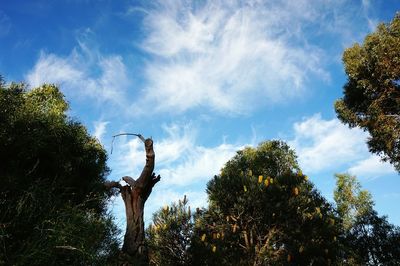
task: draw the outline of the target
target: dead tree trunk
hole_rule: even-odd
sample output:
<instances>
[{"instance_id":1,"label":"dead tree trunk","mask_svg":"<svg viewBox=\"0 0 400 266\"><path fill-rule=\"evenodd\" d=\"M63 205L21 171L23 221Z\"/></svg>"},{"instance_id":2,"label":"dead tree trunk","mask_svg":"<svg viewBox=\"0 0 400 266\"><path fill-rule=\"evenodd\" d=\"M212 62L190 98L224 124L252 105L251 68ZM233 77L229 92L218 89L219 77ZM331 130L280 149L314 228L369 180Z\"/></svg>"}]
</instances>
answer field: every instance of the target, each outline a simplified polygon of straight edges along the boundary
<instances>
[{"instance_id":1,"label":"dead tree trunk","mask_svg":"<svg viewBox=\"0 0 400 266\"><path fill-rule=\"evenodd\" d=\"M127 225L122 250L122 254L124 258L128 257L138 264L147 264L148 260L148 255L147 248L144 241L145 236L144 221L144 205L151 192L154 185L160 180L160 175L157 176L153 173L155 161L155 154L153 148L153 143L152 139L144 139L142 135L137 135L144 143L146 155L146 163L139 177L135 180L128 176L121 177L128 185L123 186L118 182L109 182L105 184L109 188L118 188L123 200L125 204Z\"/></svg>"}]
</instances>

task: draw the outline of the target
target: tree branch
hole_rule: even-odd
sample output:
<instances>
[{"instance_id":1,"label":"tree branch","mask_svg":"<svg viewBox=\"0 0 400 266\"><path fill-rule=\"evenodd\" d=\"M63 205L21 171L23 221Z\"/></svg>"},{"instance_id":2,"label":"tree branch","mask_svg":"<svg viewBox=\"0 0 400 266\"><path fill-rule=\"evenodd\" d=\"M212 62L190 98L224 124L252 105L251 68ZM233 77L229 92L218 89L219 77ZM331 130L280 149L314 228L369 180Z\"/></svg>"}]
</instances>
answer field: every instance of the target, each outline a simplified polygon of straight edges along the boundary
<instances>
[{"instance_id":1,"label":"tree branch","mask_svg":"<svg viewBox=\"0 0 400 266\"><path fill-rule=\"evenodd\" d=\"M122 176L122 180L124 180L129 186L134 187L136 183L136 182L132 177L128 176L124 176L123 178Z\"/></svg>"},{"instance_id":2,"label":"tree branch","mask_svg":"<svg viewBox=\"0 0 400 266\"><path fill-rule=\"evenodd\" d=\"M155 176L155 173L153 173L152 176L152 185L153 187L156 183L160 181L161 177L160 175Z\"/></svg>"},{"instance_id":3,"label":"tree branch","mask_svg":"<svg viewBox=\"0 0 400 266\"><path fill-rule=\"evenodd\" d=\"M153 148L153 140L149 138L147 138L144 142L145 146L146 158L146 162L144 167L138 179L137 180L138 185L142 187L143 188L147 188L148 190L148 186L151 185L153 170L154 170L155 158L155 154Z\"/></svg>"},{"instance_id":4,"label":"tree branch","mask_svg":"<svg viewBox=\"0 0 400 266\"><path fill-rule=\"evenodd\" d=\"M122 189L122 185L118 182L114 181L106 181L104 184L107 189L117 188L121 190Z\"/></svg>"}]
</instances>

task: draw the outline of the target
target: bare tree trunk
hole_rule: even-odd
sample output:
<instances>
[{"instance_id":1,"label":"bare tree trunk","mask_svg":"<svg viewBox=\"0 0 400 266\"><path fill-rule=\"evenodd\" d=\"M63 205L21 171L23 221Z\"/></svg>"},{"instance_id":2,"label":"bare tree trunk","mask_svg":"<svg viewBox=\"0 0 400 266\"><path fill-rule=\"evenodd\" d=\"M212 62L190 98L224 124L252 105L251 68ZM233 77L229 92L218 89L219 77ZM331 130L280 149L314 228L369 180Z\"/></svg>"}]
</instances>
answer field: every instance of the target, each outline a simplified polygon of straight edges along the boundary
<instances>
[{"instance_id":1,"label":"bare tree trunk","mask_svg":"<svg viewBox=\"0 0 400 266\"><path fill-rule=\"evenodd\" d=\"M118 188L125 204L127 226L122 249L123 257L127 257L132 259L138 264L148 264L148 254L144 239L145 238L144 219L143 215L145 203L151 192L154 185L160 180L160 175L157 176L153 173L155 161L155 154L153 148L153 141L150 139L145 139L140 135L137 136L144 142L146 154L146 163L139 178L135 180L127 175L122 178L127 184L126 186L122 186L117 182L109 182L105 184L109 188Z\"/></svg>"}]
</instances>

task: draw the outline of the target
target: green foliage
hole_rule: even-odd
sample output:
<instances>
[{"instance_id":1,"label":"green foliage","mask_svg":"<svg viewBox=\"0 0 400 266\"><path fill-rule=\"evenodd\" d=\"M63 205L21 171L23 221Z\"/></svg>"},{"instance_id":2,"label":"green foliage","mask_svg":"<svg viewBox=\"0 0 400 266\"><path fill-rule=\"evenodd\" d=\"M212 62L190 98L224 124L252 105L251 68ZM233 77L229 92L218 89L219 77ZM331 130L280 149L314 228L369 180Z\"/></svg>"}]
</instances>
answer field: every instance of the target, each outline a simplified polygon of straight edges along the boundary
<instances>
[{"instance_id":1,"label":"green foliage","mask_svg":"<svg viewBox=\"0 0 400 266\"><path fill-rule=\"evenodd\" d=\"M118 245L116 228L107 212L106 205L108 197L105 192L103 183L109 170L106 165L106 153L98 141L90 136L82 125L68 118L65 113L69 108L61 92L53 85L47 85L28 91L23 84L12 83L8 85L1 81L0 95L0 179L2 184L0 188L0 263L11 265L84 265L102 264L117 251Z\"/></svg>"},{"instance_id":2,"label":"green foliage","mask_svg":"<svg viewBox=\"0 0 400 266\"><path fill-rule=\"evenodd\" d=\"M346 238L348 249L354 257L354 261L361 265L398 265L400 258L400 228L393 225L388 222L386 217L379 217L374 209L357 218Z\"/></svg>"},{"instance_id":3,"label":"green foliage","mask_svg":"<svg viewBox=\"0 0 400 266\"><path fill-rule=\"evenodd\" d=\"M354 176L347 174L336 174L336 187L334 191L334 199L336 203L338 213L341 218L343 222L343 226L345 230L349 230L353 225L357 218L361 217L366 214L370 212L373 208L373 203L371 194L365 190L361 190L361 186Z\"/></svg>"},{"instance_id":4,"label":"green foliage","mask_svg":"<svg viewBox=\"0 0 400 266\"><path fill-rule=\"evenodd\" d=\"M166 206L153 214L153 223L146 230L150 252L150 265L193 265L192 255L190 250L194 224L193 223L193 218L186 196L176 204L175 202L170 206Z\"/></svg>"},{"instance_id":5,"label":"green foliage","mask_svg":"<svg viewBox=\"0 0 400 266\"><path fill-rule=\"evenodd\" d=\"M366 190L362 190L360 184L355 177L347 174L336 174L336 187L334 193L334 197L339 215L343 221L342 226L345 234L342 240L343 250L343 260L350 265L395 265L400 259L400 249L397 244L400 239L400 229L388 223L386 217L379 217L373 207L374 204L370 193Z\"/></svg>"},{"instance_id":6,"label":"green foliage","mask_svg":"<svg viewBox=\"0 0 400 266\"><path fill-rule=\"evenodd\" d=\"M294 152L284 143L279 141L269 141L260 144L257 148L247 148L238 152L236 156L228 162L222 170L220 175L216 176L208 183L207 190L210 202L209 208L196 223L195 231L198 241L203 242L203 253L208 254L202 256L206 261L205 265L263 265L292 264L328 264L336 260L338 245L336 239L339 233L337 219L332 208L318 192L314 190L312 185L299 169Z\"/></svg>"},{"instance_id":7,"label":"green foliage","mask_svg":"<svg viewBox=\"0 0 400 266\"><path fill-rule=\"evenodd\" d=\"M282 141L267 141L254 148L246 148L240 151L227 163L219 175L210 180L207 186L209 205L207 209L198 210L192 215L185 199L169 207L165 207L154 214L153 225L148 228L147 232L151 255L151 264L156 265L395 265L400 259L400 251L398 244L400 237L400 229L388 223L386 217L379 217L373 209L372 197L368 191L362 189L356 177L346 174L336 174L337 181L334 196L337 207L337 211L316 191L299 168L295 153Z\"/></svg>"},{"instance_id":8,"label":"green foliage","mask_svg":"<svg viewBox=\"0 0 400 266\"><path fill-rule=\"evenodd\" d=\"M343 60L348 80L344 87L344 97L335 102L335 109L340 120L352 127L359 127L369 132L371 136L367 143L371 152L381 155L383 159L391 162L400 172L400 44L400 13L397 13L392 22L386 25L381 23L375 32L367 36L362 45L356 44L353 47L346 49L343 55Z\"/></svg>"}]
</instances>

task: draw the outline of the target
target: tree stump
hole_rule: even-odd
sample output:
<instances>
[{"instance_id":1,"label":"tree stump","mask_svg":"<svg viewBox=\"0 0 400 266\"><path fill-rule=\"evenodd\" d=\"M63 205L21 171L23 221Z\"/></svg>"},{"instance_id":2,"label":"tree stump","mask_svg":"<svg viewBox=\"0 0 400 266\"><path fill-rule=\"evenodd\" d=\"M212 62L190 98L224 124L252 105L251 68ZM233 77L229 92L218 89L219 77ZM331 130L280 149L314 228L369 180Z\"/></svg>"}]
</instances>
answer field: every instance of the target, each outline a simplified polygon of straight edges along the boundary
<instances>
[{"instance_id":1,"label":"tree stump","mask_svg":"<svg viewBox=\"0 0 400 266\"><path fill-rule=\"evenodd\" d=\"M121 177L128 185L123 186L118 182L112 181L106 183L106 187L110 189L115 188L119 190L125 205L127 225L122 249L120 259L123 265L148 265L148 253L145 241L144 215L144 206L146 201L151 193L153 186L160 181L160 176L153 173L155 162L155 155L153 147L153 140L149 138L145 139L142 135L137 135L144 143L146 155L146 163L139 177L135 180L131 177L127 176Z\"/></svg>"}]
</instances>

